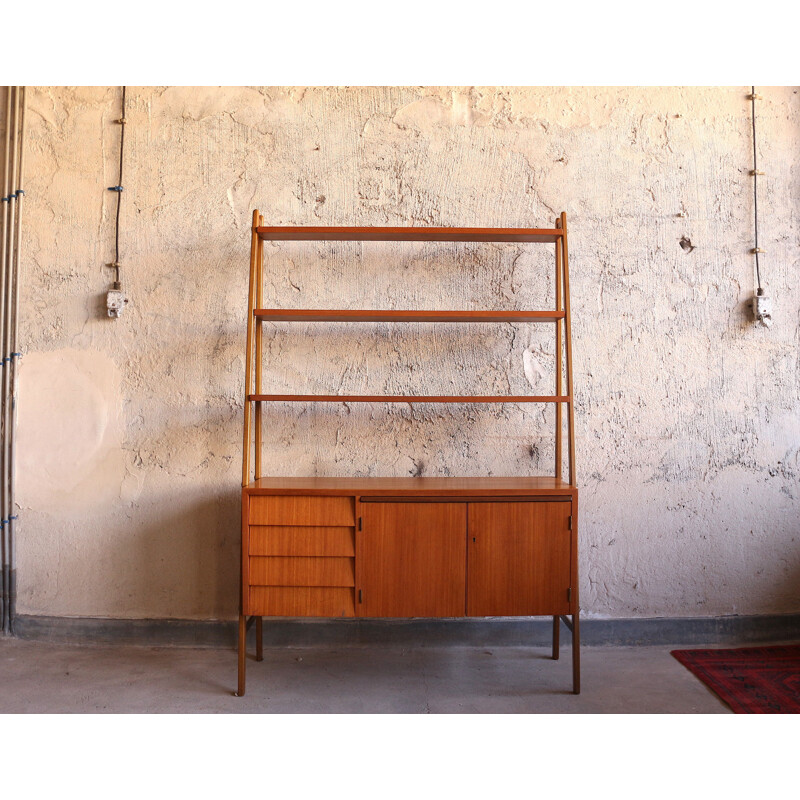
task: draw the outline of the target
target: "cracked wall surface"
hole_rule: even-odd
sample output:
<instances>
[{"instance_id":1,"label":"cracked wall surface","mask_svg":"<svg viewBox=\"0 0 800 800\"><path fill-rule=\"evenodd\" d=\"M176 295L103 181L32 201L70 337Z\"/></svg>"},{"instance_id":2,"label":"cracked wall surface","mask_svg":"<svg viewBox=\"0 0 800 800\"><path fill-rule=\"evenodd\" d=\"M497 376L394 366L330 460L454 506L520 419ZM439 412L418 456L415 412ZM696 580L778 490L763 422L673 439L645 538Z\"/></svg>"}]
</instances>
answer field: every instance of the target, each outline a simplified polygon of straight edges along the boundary
<instances>
[{"instance_id":1,"label":"cracked wall surface","mask_svg":"<svg viewBox=\"0 0 800 800\"><path fill-rule=\"evenodd\" d=\"M119 88L30 88L20 342L24 353L19 394L18 521L18 613L135 618L229 618L236 615L246 294L250 218L257 206L271 225L550 226L560 210L568 213L572 278L582 609L607 618L800 612L800 393L798 211L800 207L800 95L796 88L760 88L758 110L762 265L776 320L770 330L751 323L748 305L754 289L749 88L129 88L121 230L122 279L131 301L117 322L103 316L113 249L119 127ZM313 405L267 409L264 460L267 475L516 475L548 472L553 461L552 408L535 406ZM555 363L550 327L525 325L274 324L265 326L265 391L381 393L550 393ZM266 246L265 304L285 307L534 308L554 301L551 246L297 242Z\"/></svg>"}]
</instances>

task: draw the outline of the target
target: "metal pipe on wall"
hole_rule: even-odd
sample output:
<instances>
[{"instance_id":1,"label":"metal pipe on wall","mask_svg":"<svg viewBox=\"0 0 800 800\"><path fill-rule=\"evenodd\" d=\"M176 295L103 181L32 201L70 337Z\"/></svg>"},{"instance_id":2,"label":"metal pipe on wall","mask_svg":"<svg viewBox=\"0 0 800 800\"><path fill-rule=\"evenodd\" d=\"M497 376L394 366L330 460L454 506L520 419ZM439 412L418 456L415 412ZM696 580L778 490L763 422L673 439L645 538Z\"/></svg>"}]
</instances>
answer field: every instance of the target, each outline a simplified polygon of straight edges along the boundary
<instances>
[{"instance_id":1,"label":"metal pipe on wall","mask_svg":"<svg viewBox=\"0 0 800 800\"><path fill-rule=\"evenodd\" d=\"M4 364L5 342L4 338L5 326L5 299L7 291L7 282L9 263L9 232L13 194L13 175L11 170L12 134L12 100L14 93L12 87L6 87L5 140L3 176L3 196L1 257L0 284L0 368L5 373ZM0 624L4 633L10 633L9 594L10 572L10 544L5 524L6 512L6 494L5 490L7 473L4 455L4 447L0 447L0 473L3 487L0 491L0 538L2 542L2 611L0 618ZM5 440L5 394L2 398L2 439Z\"/></svg>"},{"instance_id":2,"label":"metal pipe on wall","mask_svg":"<svg viewBox=\"0 0 800 800\"><path fill-rule=\"evenodd\" d=\"M6 438L8 442L8 489L9 503L6 529L8 533L9 552L8 613L10 634L14 634L14 625L16 606L16 545L15 482L16 472L15 468L18 370L21 354L18 350L19 306L19 263L21 251L22 216L24 191L23 186L25 157L26 93L25 87L18 87L20 97L19 108L20 114L19 137L19 162L17 174L16 205L16 238L13 267L10 273L14 287L9 287L11 297L10 310L10 329L9 356L5 366L10 372L10 382L9 399L10 403L9 424Z\"/></svg>"},{"instance_id":3,"label":"metal pipe on wall","mask_svg":"<svg viewBox=\"0 0 800 800\"><path fill-rule=\"evenodd\" d=\"M18 299L16 287L19 254L21 247L21 214L20 203L23 192L21 186L23 155L24 112L21 101L23 94L22 87L8 87L6 94L6 120L3 194L2 232L0 274L0 329L2 344L0 351L0 368L2 372L2 445L0 449L0 492L2 543L2 629L5 634L13 633L13 623L16 592L15 546L13 524L13 485L14 473L12 459L14 414L15 368L15 318Z\"/></svg>"}]
</instances>

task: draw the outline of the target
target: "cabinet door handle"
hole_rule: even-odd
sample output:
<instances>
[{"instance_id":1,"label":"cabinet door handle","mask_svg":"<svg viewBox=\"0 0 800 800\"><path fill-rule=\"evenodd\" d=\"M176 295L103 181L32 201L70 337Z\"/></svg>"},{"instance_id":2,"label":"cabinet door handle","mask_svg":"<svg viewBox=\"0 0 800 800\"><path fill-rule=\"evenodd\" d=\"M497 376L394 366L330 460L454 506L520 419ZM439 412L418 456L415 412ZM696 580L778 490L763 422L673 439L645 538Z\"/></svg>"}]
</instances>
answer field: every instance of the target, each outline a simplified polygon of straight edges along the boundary
<instances>
[{"instance_id":1,"label":"cabinet door handle","mask_svg":"<svg viewBox=\"0 0 800 800\"><path fill-rule=\"evenodd\" d=\"M362 595L362 591L363 590L359 589L358 594L358 602L361 603L363 602Z\"/></svg>"}]
</instances>

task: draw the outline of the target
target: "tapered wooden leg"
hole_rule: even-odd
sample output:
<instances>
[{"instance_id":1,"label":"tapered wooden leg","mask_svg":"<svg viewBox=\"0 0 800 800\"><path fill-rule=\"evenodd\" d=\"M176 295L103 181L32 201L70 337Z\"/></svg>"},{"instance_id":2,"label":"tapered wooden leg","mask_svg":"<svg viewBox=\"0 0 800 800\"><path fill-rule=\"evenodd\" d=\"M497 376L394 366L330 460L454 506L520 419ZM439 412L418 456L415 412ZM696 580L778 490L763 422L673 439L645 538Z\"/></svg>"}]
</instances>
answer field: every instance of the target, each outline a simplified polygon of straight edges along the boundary
<instances>
[{"instance_id":1,"label":"tapered wooden leg","mask_svg":"<svg viewBox=\"0 0 800 800\"><path fill-rule=\"evenodd\" d=\"M579 629L579 613L572 614L572 655L573 677L573 694L580 694L580 655L579 646L580 642Z\"/></svg>"},{"instance_id":2,"label":"tapered wooden leg","mask_svg":"<svg viewBox=\"0 0 800 800\"><path fill-rule=\"evenodd\" d=\"M246 634L247 630L246 617L240 613L239 618L238 651L238 689L234 696L240 697L244 696L245 692L246 656Z\"/></svg>"},{"instance_id":3,"label":"tapered wooden leg","mask_svg":"<svg viewBox=\"0 0 800 800\"><path fill-rule=\"evenodd\" d=\"M256 661L263 661L263 618L257 615L256 620Z\"/></svg>"},{"instance_id":4,"label":"tapered wooden leg","mask_svg":"<svg viewBox=\"0 0 800 800\"><path fill-rule=\"evenodd\" d=\"M552 657L555 661L559 659L560 633L560 616L553 616L553 630L552 653Z\"/></svg>"}]
</instances>

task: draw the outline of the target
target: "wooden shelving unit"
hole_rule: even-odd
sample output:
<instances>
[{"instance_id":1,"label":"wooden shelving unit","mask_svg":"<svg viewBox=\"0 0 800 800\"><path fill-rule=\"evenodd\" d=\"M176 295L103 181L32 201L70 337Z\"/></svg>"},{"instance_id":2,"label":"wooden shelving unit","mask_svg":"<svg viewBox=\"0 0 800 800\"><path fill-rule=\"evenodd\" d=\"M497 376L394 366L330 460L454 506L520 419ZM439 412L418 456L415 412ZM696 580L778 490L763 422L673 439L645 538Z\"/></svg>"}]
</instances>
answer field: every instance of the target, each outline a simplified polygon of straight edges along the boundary
<instances>
[{"instance_id":1,"label":"wooden shelving unit","mask_svg":"<svg viewBox=\"0 0 800 800\"><path fill-rule=\"evenodd\" d=\"M242 540L238 696L245 692L246 631L255 621L257 661L263 655L262 626L264 616L377 617L550 616L553 620L553 659L558 659L561 620L572 633L573 692L580 692L577 512L570 303L566 215L562 213L553 228L267 227L258 211L253 211L247 332L242 493ZM555 403L555 461L553 477L419 478L294 478L261 475L264 404L277 402L336 403ZM264 321L317 323L554 323L557 364L553 395L496 395L464 396L263 394L262 325ZM555 245L555 308L523 311L268 309L263 307L263 241L478 242L547 243ZM567 412L566 453L563 430L565 405ZM562 474L566 455L568 480Z\"/></svg>"}]
</instances>

